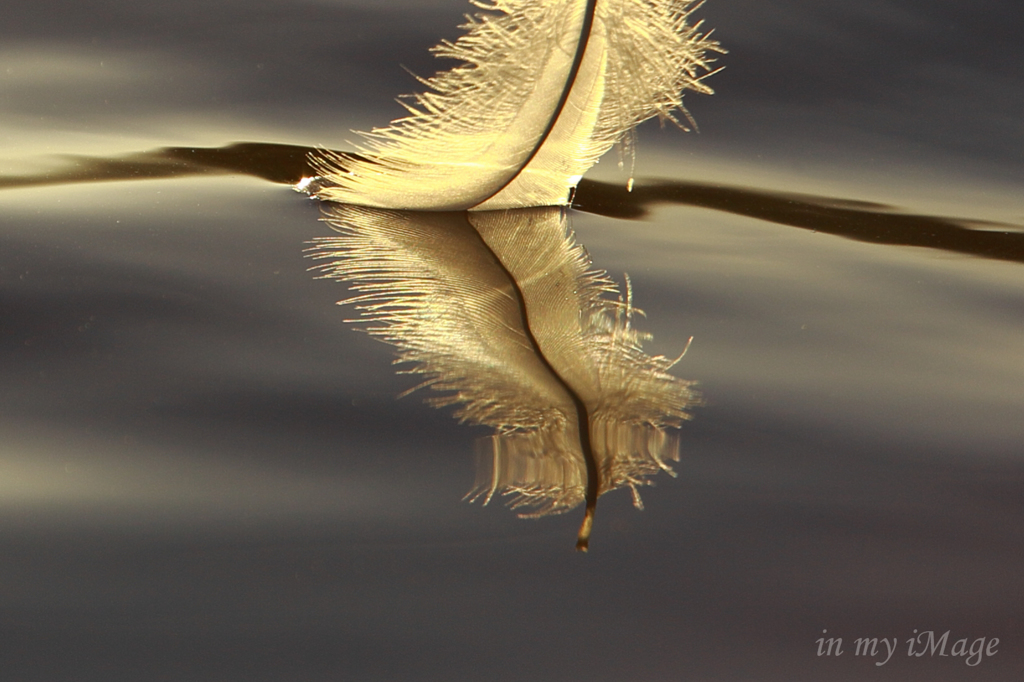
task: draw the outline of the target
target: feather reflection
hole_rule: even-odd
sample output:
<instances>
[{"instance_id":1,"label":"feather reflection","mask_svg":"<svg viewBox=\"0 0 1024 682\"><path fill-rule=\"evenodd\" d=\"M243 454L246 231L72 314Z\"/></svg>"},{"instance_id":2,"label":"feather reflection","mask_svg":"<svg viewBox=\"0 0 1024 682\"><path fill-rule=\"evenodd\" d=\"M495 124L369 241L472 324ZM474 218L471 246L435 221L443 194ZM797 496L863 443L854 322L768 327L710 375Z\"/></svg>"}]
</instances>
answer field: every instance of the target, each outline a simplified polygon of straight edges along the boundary
<instances>
[{"instance_id":1,"label":"feather reflection","mask_svg":"<svg viewBox=\"0 0 1024 682\"><path fill-rule=\"evenodd\" d=\"M355 295L343 302L357 309L366 332L398 348L397 362L424 379L416 388L428 387L443 394L427 399L434 406L453 405L461 422L491 427L495 433L480 444L476 484L466 498L486 502L501 494L523 516L536 517L568 511L586 501L588 510L577 547L585 550L597 496L612 490L629 487L637 508L641 506L638 488L660 471L672 473L667 462L679 460L675 429L690 416L686 410L699 402L692 384L668 373L675 361L643 352L642 342L648 337L637 330L628 279L624 297L603 271L594 270L583 248L575 242L562 209L546 208L467 213L418 213L332 204L325 208L326 221L340 234L317 240L310 251L322 276L349 283Z\"/></svg>"}]
</instances>

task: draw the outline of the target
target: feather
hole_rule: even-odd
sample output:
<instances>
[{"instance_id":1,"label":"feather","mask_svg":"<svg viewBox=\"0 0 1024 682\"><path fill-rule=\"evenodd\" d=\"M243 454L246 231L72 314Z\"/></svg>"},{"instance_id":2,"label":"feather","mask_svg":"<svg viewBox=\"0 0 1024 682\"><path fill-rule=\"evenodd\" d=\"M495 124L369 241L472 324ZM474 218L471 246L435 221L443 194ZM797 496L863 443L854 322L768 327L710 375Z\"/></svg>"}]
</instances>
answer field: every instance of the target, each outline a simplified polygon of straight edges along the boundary
<instances>
[{"instance_id":1,"label":"feather","mask_svg":"<svg viewBox=\"0 0 1024 682\"><path fill-rule=\"evenodd\" d=\"M678 444L671 429L689 417L686 409L698 403L691 384L667 373L673 361L644 354L628 287L625 301L604 273L592 270L586 254L569 233L564 212L552 208L470 213L419 213L332 204L326 211L326 219L340 235L315 241L310 255L325 262L317 267L322 276L348 282L355 295L343 302L356 307L367 332L398 348L398 361L425 379L419 385L445 394L428 400L435 406L456 405L456 416L463 422L491 427L495 431L479 448L477 481L467 498L488 500L500 493L525 517L561 513L587 502L586 536L598 495L623 487L630 488L639 507L638 487L678 457Z\"/></svg>"},{"instance_id":2,"label":"feather","mask_svg":"<svg viewBox=\"0 0 1024 682\"><path fill-rule=\"evenodd\" d=\"M711 61L705 53L722 49L688 21L695 0L493 0L492 5L470 0L488 12L467 16L466 33L454 42L444 41L432 50L438 56L462 61L462 65L421 81L428 90L403 103L410 115L363 135L367 140L358 157L324 150L311 159L321 177L314 187L318 198L376 207L422 210L483 210L520 207L565 205L579 178L612 146L626 138L635 125L654 116L678 122L673 111L683 111L681 91L712 92L700 79Z\"/></svg>"}]
</instances>

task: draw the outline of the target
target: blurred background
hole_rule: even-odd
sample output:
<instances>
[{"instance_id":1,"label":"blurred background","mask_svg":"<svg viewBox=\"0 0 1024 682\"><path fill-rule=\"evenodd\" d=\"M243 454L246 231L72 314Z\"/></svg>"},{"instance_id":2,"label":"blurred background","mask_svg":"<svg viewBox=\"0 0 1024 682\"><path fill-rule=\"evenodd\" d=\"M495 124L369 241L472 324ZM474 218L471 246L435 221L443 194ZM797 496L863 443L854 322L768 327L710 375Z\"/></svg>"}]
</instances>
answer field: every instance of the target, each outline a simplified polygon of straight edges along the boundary
<instances>
[{"instance_id":1,"label":"blurred background","mask_svg":"<svg viewBox=\"0 0 1024 682\"><path fill-rule=\"evenodd\" d=\"M636 512L624 491L602 497L589 556L572 551L579 514L522 521L496 501L484 508L459 501L473 483L473 441L485 435L403 393L417 380L394 372L391 349L351 329L344 285L315 279L302 252L308 240L329 234L315 203L283 186L242 175L27 186L0 181L0 664L10 680L709 680L1008 680L1023 671L1024 477L1024 273L1014 260L863 242L693 205L662 204L640 221L573 212L570 220L597 265L619 281L628 272L652 353L675 356L695 337L676 374L699 381L706 403L680 431L682 462L643 493L646 511ZM881 236L888 214L930 214L1003 234L1023 231L1024 22L1015 3L882 0L872 2L711 0L696 12L728 50L710 83L716 95L686 97L700 132L642 126L635 173L639 187L656 179L827 197L875 212ZM82 156L112 158L165 146L218 146L240 141L346 148L354 133L402 115L393 97L419 87L407 70L426 77L441 66L426 50L442 38L454 38L468 5L460 0L88 3L14 2L0 10L0 177L36 177L83 164ZM907 640L924 631L1000 642L976 667L955 656L907 656ZM854 655L858 637L899 639L891 660ZM613 151L591 176L625 185ZM821 637L843 637L843 655L818 655Z\"/></svg>"}]
</instances>

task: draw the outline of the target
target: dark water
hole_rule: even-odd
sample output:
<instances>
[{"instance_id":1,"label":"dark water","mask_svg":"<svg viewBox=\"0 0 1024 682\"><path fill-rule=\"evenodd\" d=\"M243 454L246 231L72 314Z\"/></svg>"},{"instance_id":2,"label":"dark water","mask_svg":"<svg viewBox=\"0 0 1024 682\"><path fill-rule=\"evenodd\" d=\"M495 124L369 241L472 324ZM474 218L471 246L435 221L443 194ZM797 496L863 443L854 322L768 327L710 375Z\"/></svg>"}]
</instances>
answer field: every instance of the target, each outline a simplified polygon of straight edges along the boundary
<instances>
[{"instance_id":1,"label":"dark water","mask_svg":"<svg viewBox=\"0 0 1024 682\"><path fill-rule=\"evenodd\" d=\"M416 379L394 374L391 349L348 328L344 286L312 278L304 243L330 233L315 203L287 189L309 146L343 147L351 133L399 114L391 98L416 86L399 65L427 75L434 67L424 50L456 30L463 2L323 2L7 4L0 27L0 468L0 678L13 680L646 679L723 680L1012 679L1023 671L1024 359L1022 22L1015 3L889 2L860 3L712 1L701 12L728 50L712 97L687 98L700 134L642 128L634 193L623 196L613 153L580 189L570 220L598 267L629 276L651 352L674 356L695 337L676 374L699 382L706 403L682 429L679 474L643 491L646 511L636 512L624 491L602 497L590 555L572 552L578 514L525 522L496 503L483 508L459 501L473 483L473 442L487 431L460 426L413 395L396 400ZM955 656L906 656L914 631L999 643L976 667ZM857 637L899 638L891 660L854 655ZM843 656L817 656L823 631L843 639Z\"/></svg>"}]
</instances>

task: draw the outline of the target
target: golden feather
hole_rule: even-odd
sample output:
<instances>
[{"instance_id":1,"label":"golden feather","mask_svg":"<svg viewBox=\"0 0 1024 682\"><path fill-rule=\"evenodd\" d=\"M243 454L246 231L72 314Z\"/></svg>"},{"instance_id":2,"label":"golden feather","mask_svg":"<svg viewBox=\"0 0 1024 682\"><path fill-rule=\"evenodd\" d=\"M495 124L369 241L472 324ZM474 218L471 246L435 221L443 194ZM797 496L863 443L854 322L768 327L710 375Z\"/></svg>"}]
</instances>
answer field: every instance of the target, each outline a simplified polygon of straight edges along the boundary
<instances>
[{"instance_id":1,"label":"golden feather","mask_svg":"<svg viewBox=\"0 0 1024 682\"><path fill-rule=\"evenodd\" d=\"M467 17L466 33L454 42L445 41L432 49L437 56L462 61L457 67L420 81L428 88L405 105L410 115L363 135L367 140L358 157L324 150L311 159L321 178L309 188L320 198L348 204L418 210L476 210L568 204L570 192L585 172L616 143L624 140L636 124L654 116L675 121L674 111L683 111L682 91L712 92L701 80L711 62L706 53L721 51L720 46L688 21L694 0L495 0L490 4L471 0L484 11Z\"/></svg>"}]
</instances>

